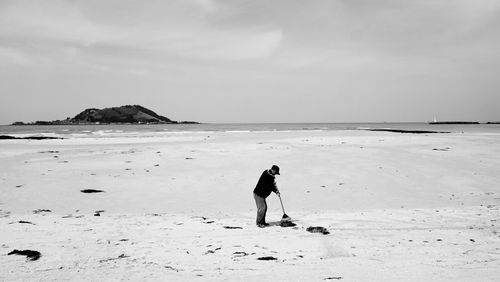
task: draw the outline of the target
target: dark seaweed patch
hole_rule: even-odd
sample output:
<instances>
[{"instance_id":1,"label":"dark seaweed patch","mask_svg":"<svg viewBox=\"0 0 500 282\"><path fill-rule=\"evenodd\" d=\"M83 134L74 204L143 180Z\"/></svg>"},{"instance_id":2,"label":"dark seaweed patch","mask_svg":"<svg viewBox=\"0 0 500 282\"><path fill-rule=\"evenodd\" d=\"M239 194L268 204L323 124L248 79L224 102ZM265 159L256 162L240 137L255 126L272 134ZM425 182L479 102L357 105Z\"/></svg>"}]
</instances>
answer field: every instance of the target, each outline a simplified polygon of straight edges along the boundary
<instances>
[{"instance_id":1,"label":"dark seaweed patch","mask_svg":"<svg viewBox=\"0 0 500 282\"><path fill-rule=\"evenodd\" d=\"M277 258L271 256L268 256L264 257L260 257L256 259L261 260L267 260L265 261L270 260L277 260Z\"/></svg>"},{"instance_id":2,"label":"dark seaweed patch","mask_svg":"<svg viewBox=\"0 0 500 282\"><path fill-rule=\"evenodd\" d=\"M313 233L321 233L325 235L330 234L330 232L325 228L320 226L314 227L311 226L306 229L306 231Z\"/></svg>"},{"instance_id":3,"label":"dark seaweed patch","mask_svg":"<svg viewBox=\"0 0 500 282\"><path fill-rule=\"evenodd\" d=\"M279 225L282 227L293 227L297 225L291 221L281 221Z\"/></svg>"},{"instance_id":4,"label":"dark seaweed patch","mask_svg":"<svg viewBox=\"0 0 500 282\"><path fill-rule=\"evenodd\" d=\"M103 190L93 189L85 189L80 191L83 193L99 193L104 192Z\"/></svg>"},{"instance_id":5,"label":"dark seaweed patch","mask_svg":"<svg viewBox=\"0 0 500 282\"><path fill-rule=\"evenodd\" d=\"M37 260L41 257L41 253L37 251L29 250L18 250L16 249L8 253L8 255L22 255L26 256L29 261L33 261Z\"/></svg>"},{"instance_id":6,"label":"dark seaweed patch","mask_svg":"<svg viewBox=\"0 0 500 282\"><path fill-rule=\"evenodd\" d=\"M47 209L36 209L38 210L34 210L33 213L36 214L47 212L52 212L51 210Z\"/></svg>"}]
</instances>

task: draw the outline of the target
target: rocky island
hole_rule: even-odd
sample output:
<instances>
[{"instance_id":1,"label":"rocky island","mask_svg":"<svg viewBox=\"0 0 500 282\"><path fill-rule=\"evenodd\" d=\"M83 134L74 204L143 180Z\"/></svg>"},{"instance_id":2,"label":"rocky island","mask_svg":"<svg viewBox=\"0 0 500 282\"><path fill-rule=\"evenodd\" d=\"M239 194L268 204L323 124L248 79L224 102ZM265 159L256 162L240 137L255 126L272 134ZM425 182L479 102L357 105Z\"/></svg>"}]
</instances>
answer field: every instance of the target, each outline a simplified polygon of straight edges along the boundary
<instances>
[{"instance_id":1,"label":"rocky island","mask_svg":"<svg viewBox=\"0 0 500 282\"><path fill-rule=\"evenodd\" d=\"M189 121L175 121L163 116L157 114L151 110L139 105L125 105L125 106L105 108L104 109L90 108L83 111L72 118L69 117L64 120L44 121L38 121L29 123L19 122L12 123L12 125L69 125L92 124L120 124L124 123L131 124L196 124L199 122Z\"/></svg>"}]
</instances>

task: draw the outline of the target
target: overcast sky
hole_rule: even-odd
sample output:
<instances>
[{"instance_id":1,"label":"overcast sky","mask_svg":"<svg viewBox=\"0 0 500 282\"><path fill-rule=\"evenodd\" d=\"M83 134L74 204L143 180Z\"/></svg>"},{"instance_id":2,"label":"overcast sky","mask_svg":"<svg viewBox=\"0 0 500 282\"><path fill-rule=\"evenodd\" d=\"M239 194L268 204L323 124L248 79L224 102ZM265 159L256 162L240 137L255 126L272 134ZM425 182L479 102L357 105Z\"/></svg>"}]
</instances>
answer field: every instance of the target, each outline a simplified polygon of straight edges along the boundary
<instances>
[{"instance_id":1,"label":"overcast sky","mask_svg":"<svg viewBox=\"0 0 500 282\"><path fill-rule=\"evenodd\" d=\"M0 0L0 124L23 121L63 119L90 107L99 108L129 104L140 104L174 120L195 120L205 122L365 122L428 121L436 117L440 120L500 121L500 0L316 0L247 0L150 0L48 0L44 1Z\"/></svg>"}]
</instances>

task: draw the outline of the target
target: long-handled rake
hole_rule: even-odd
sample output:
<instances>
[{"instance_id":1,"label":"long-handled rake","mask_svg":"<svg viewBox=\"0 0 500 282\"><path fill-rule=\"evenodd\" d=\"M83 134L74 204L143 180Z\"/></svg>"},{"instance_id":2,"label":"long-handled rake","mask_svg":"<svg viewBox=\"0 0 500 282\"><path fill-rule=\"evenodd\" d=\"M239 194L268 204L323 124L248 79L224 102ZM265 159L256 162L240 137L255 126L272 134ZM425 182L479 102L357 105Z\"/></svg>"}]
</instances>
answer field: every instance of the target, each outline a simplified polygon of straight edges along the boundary
<instances>
[{"instance_id":1,"label":"long-handled rake","mask_svg":"<svg viewBox=\"0 0 500 282\"><path fill-rule=\"evenodd\" d=\"M291 217L288 216L285 212L283 204L281 197L281 196L279 193L278 196L280 200L281 206L283 211L283 215L281 220L282 222L285 221L290 221L292 220Z\"/></svg>"}]
</instances>

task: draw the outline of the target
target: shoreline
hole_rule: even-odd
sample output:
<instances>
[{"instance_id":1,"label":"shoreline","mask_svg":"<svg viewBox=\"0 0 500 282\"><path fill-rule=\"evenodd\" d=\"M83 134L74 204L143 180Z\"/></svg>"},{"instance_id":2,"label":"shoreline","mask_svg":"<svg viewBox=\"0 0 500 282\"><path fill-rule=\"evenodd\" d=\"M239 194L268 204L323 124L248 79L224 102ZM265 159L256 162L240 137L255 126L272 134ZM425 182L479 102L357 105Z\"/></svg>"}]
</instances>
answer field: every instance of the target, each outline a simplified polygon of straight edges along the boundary
<instances>
[{"instance_id":1,"label":"shoreline","mask_svg":"<svg viewBox=\"0 0 500 282\"><path fill-rule=\"evenodd\" d=\"M381 123L353 123L349 124L339 123L323 123L319 124L315 123L304 123L296 124L292 123L280 124L271 123L265 124L214 124L206 123L204 124L175 124L137 125L133 124L125 125L121 124L111 125L86 125L58 126L0 126L0 135L25 138L33 136L38 137L42 136L57 137L67 139L91 137L93 138L120 137L139 137L164 136L170 134L195 133L213 134L220 132L232 133L249 132L266 132L270 133L281 132L300 132L304 133L311 132L352 131L361 130L384 131L390 131L398 133L443 133L454 134L458 133L485 134L500 134L500 127L495 124L467 125L431 125L424 123L397 123L393 124Z\"/></svg>"}]
</instances>

